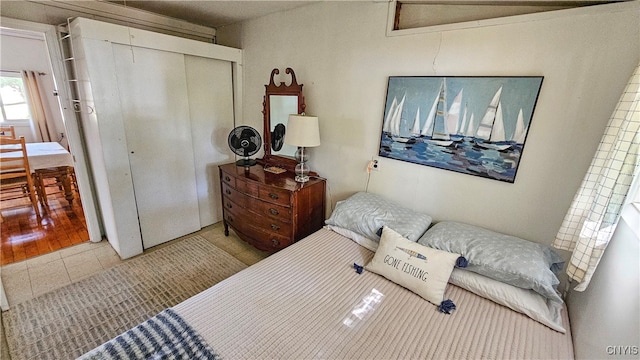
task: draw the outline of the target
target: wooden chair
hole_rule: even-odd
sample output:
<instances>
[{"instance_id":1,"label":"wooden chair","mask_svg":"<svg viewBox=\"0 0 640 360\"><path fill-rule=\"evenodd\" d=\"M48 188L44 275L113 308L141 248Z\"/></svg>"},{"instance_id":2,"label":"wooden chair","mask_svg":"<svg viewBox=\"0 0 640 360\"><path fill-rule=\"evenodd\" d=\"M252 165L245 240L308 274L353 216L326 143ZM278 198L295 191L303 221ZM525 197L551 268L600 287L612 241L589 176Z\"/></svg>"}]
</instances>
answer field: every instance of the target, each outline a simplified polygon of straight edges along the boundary
<instances>
[{"instance_id":1,"label":"wooden chair","mask_svg":"<svg viewBox=\"0 0 640 360\"><path fill-rule=\"evenodd\" d=\"M0 137L0 200L3 204L2 209L23 206L23 204L16 204L13 200L24 198L29 199L38 219L41 217L39 208L36 197L36 192L29 165L24 136L17 139L13 139ZM7 202L11 203L6 207L4 206Z\"/></svg>"},{"instance_id":2,"label":"wooden chair","mask_svg":"<svg viewBox=\"0 0 640 360\"><path fill-rule=\"evenodd\" d=\"M16 139L14 126L0 126L0 137L5 138Z\"/></svg>"},{"instance_id":3,"label":"wooden chair","mask_svg":"<svg viewBox=\"0 0 640 360\"><path fill-rule=\"evenodd\" d=\"M53 188L57 188L58 192L62 192L70 205L72 204L73 198L72 188L74 173L73 167L65 166L60 167L34 170L33 179L38 196L41 204L48 207L48 202L47 195L48 197L47 187Z\"/></svg>"}]
</instances>

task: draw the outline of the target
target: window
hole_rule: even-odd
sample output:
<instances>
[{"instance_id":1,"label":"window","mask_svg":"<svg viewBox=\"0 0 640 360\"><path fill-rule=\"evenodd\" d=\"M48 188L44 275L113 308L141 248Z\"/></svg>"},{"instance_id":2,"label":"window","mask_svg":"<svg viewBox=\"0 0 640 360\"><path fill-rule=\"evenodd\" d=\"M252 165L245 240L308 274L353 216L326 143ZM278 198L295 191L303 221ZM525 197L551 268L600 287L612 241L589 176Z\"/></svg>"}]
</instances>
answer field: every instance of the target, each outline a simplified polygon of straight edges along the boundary
<instances>
[{"instance_id":1,"label":"window","mask_svg":"<svg viewBox=\"0 0 640 360\"><path fill-rule=\"evenodd\" d=\"M0 78L0 100L1 122L26 121L30 120L29 106L28 106L24 83L22 77L18 74L14 76L10 76L3 74Z\"/></svg>"},{"instance_id":2,"label":"window","mask_svg":"<svg viewBox=\"0 0 640 360\"><path fill-rule=\"evenodd\" d=\"M391 32L402 30L416 30L423 32L440 31L444 29L457 29L482 26L483 25L494 25L502 19L511 19L515 16L546 13L561 10L592 6L619 2L619 0L596 0L574 1L553 0L537 1L520 1L516 0L488 1L432 0L395 0L390 2L388 25Z\"/></svg>"}]
</instances>

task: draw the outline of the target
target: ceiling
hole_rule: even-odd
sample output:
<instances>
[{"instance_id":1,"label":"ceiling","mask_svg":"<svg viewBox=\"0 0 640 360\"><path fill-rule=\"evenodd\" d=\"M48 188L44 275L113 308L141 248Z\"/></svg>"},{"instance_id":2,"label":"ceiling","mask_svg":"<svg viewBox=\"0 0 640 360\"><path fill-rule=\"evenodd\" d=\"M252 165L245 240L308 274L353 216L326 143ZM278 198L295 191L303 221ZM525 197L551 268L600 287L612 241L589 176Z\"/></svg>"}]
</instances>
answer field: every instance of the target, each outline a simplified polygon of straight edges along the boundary
<instances>
[{"instance_id":1,"label":"ceiling","mask_svg":"<svg viewBox=\"0 0 640 360\"><path fill-rule=\"evenodd\" d=\"M135 8L205 26L216 28L260 17L272 13L289 10L299 7L321 2L317 0L282 0L278 1L266 0L116 0L106 0L109 2L119 4L123 6ZM583 6L629 0L398 0L404 3L451 5L478 5L521 6L525 5L550 6L554 5L566 7ZM391 0L334 0L339 1L385 2Z\"/></svg>"},{"instance_id":2,"label":"ceiling","mask_svg":"<svg viewBox=\"0 0 640 360\"><path fill-rule=\"evenodd\" d=\"M394 0L0 0L2 15L17 19L57 25L65 23L69 17L82 16L104 21L113 21L117 23L128 23L132 20L131 16L136 17L141 14L133 15L121 8L136 9L202 26L193 31L205 33L195 35L191 34L189 28L179 24L173 24L151 17L143 18L144 28L162 32L171 30L170 34L190 34L200 40L206 41L210 38L206 29L218 29L225 26L261 17L273 13L286 11L327 1L362 2L386 3ZM561 5L571 7L630 0L397 0L404 5L433 5L442 6L447 5L468 6L483 5L509 7ZM167 26L172 26L167 30Z\"/></svg>"},{"instance_id":3,"label":"ceiling","mask_svg":"<svg viewBox=\"0 0 640 360\"><path fill-rule=\"evenodd\" d=\"M195 0L128 0L124 1L108 1L125 6L139 9L205 26L217 28L274 13L312 4L319 1L307 0L272 1L268 0L249 1Z\"/></svg>"}]
</instances>

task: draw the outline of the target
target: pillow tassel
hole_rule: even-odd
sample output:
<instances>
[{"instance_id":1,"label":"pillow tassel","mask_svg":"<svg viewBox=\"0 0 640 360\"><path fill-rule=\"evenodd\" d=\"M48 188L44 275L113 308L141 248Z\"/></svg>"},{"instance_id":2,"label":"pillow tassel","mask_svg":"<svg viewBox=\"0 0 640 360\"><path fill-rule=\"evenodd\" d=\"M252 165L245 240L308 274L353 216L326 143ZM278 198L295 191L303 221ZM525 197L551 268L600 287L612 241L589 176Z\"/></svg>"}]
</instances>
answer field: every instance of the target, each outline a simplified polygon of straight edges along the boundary
<instances>
[{"instance_id":1,"label":"pillow tassel","mask_svg":"<svg viewBox=\"0 0 640 360\"><path fill-rule=\"evenodd\" d=\"M466 258L462 256L460 256L456 261L456 265L454 266L461 268L466 268L468 264L468 262Z\"/></svg>"},{"instance_id":2,"label":"pillow tassel","mask_svg":"<svg viewBox=\"0 0 640 360\"><path fill-rule=\"evenodd\" d=\"M356 271L358 274L362 274L364 267L360 265L359 265L356 263L354 263L353 266Z\"/></svg>"},{"instance_id":3,"label":"pillow tassel","mask_svg":"<svg viewBox=\"0 0 640 360\"><path fill-rule=\"evenodd\" d=\"M452 300L448 299L443 301L442 301L438 308L440 312L442 312L446 314L451 314L451 310L452 311L456 309L456 307Z\"/></svg>"}]
</instances>

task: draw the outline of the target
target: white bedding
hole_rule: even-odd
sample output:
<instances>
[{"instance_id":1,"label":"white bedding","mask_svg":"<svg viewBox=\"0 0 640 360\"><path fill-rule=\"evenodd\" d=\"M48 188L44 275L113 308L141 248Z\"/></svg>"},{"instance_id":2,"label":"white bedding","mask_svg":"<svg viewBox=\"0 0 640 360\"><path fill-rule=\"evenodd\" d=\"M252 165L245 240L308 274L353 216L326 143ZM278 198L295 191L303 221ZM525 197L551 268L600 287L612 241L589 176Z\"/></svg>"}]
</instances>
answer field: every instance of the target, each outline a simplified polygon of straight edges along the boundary
<instances>
[{"instance_id":1,"label":"white bedding","mask_svg":"<svg viewBox=\"0 0 640 360\"><path fill-rule=\"evenodd\" d=\"M573 359L571 336L566 309L562 311L566 334L557 332L526 316L449 283L444 297L455 302L457 308L450 316L439 312L435 306L409 291L372 272L356 273L352 264L365 265L374 254L348 238L326 229L322 229L314 234L225 280L173 308L225 359L308 359L312 358L335 359L477 359L481 358L500 359L531 358L550 359Z\"/></svg>"}]
</instances>

